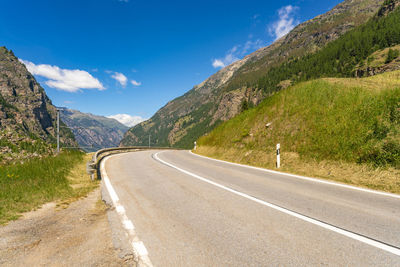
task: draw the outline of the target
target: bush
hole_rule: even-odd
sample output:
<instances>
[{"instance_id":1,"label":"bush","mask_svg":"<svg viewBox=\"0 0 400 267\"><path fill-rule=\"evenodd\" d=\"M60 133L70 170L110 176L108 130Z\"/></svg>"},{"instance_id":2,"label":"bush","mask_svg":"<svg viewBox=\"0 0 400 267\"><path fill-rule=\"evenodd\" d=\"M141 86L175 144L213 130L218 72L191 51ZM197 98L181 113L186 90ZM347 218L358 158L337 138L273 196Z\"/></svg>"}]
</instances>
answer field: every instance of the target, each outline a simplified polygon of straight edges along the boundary
<instances>
[{"instance_id":1,"label":"bush","mask_svg":"<svg viewBox=\"0 0 400 267\"><path fill-rule=\"evenodd\" d=\"M398 57L400 52L398 51L400 50L394 49L389 49L386 60L385 59L385 64L392 62L392 61Z\"/></svg>"}]
</instances>

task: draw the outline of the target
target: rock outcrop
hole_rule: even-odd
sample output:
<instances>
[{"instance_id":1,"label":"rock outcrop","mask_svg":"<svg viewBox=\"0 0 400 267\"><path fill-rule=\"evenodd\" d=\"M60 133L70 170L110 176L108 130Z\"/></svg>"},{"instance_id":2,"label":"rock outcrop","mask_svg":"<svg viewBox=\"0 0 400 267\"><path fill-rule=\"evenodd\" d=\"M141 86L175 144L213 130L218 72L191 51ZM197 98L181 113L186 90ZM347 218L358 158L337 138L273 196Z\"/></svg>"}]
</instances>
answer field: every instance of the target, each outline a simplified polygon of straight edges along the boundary
<instances>
[{"instance_id":1,"label":"rock outcrop","mask_svg":"<svg viewBox=\"0 0 400 267\"><path fill-rule=\"evenodd\" d=\"M0 142L1 148L0 161L7 160L28 158L34 156L52 153L56 139L56 108L46 94L44 90L31 74L12 52L4 47L0 47ZM77 146L72 133L68 128L61 128L60 133L60 142L65 146Z\"/></svg>"}]
</instances>

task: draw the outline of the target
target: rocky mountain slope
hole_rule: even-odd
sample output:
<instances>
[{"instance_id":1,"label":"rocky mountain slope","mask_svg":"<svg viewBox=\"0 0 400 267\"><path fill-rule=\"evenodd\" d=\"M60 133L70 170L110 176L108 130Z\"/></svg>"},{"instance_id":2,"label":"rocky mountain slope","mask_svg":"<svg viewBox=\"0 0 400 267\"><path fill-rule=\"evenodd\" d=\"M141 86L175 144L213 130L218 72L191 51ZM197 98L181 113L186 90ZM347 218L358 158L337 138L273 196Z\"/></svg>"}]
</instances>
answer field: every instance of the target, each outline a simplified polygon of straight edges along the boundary
<instances>
[{"instance_id":1,"label":"rocky mountain slope","mask_svg":"<svg viewBox=\"0 0 400 267\"><path fill-rule=\"evenodd\" d=\"M135 145L145 145L148 141L148 136L152 135L153 145L158 146L192 147L193 141L211 130L221 122L229 119L240 113L242 104L256 105L269 94L259 89L255 82L270 69L292 58L300 57L318 50L352 29L364 23L378 11L384 0L346 0L326 13L303 23L294 28L290 33L278 40L271 45L261 49L230 65L221 70L182 96L171 101L157 112L152 118L134 127L127 132L121 142L122 146ZM289 85L285 83L281 83L282 88Z\"/></svg>"},{"instance_id":2,"label":"rocky mountain slope","mask_svg":"<svg viewBox=\"0 0 400 267\"><path fill-rule=\"evenodd\" d=\"M104 117L69 109L65 108L60 108L60 115L63 122L72 130L79 145L86 151L96 151L102 148L118 146L124 134L129 128L114 119Z\"/></svg>"},{"instance_id":3,"label":"rocky mountain slope","mask_svg":"<svg viewBox=\"0 0 400 267\"><path fill-rule=\"evenodd\" d=\"M54 145L56 142L56 108L52 103L41 86L12 52L4 47L0 47L0 162L26 158L49 154L54 152ZM67 128L61 128L60 133L60 141L62 145L69 146L76 146L77 144L71 131Z\"/></svg>"}]
</instances>

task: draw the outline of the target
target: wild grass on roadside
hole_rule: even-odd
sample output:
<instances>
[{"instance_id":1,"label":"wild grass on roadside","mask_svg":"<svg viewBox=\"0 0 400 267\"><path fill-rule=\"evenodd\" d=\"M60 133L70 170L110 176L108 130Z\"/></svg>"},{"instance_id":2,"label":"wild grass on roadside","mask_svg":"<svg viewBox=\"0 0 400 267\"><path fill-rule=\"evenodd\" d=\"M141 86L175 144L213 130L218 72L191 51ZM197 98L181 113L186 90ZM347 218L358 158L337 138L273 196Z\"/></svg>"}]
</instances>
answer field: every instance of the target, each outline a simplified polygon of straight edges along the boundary
<instances>
[{"instance_id":1,"label":"wild grass on roadside","mask_svg":"<svg viewBox=\"0 0 400 267\"><path fill-rule=\"evenodd\" d=\"M359 164L340 161L325 160L319 161L302 158L295 152L281 151L281 168L276 170L276 153L257 150L250 150L234 148L223 148L219 147L199 146L195 152L198 154L232 162L265 168L300 175L313 177L332 180L343 183L379 190L395 193L400 193L400 169L396 169L391 167L375 167L365 164Z\"/></svg>"},{"instance_id":2,"label":"wild grass on roadside","mask_svg":"<svg viewBox=\"0 0 400 267\"><path fill-rule=\"evenodd\" d=\"M77 151L68 151L60 153L58 156L50 156L46 158L38 159L32 159L22 164L15 164L0 166L0 225L12 220L17 219L21 213L40 207L44 203L57 200L59 201L68 199L69 201L84 196L99 184L97 182L92 183L89 178L85 173L86 158L85 154Z\"/></svg>"},{"instance_id":3,"label":"wild grass on roadside","mask_svg":"<svg viewBox=\"0 0 400 267\"><path fill-rule=\"evenodd\" d=\"M400 85L392 86L393 80L400 81L400 71L361 79L321 79L296 85L268 98L257 107L244 112L219 126L206 136L200 137L198 145L254 150L274 151L275 145L280 142L284 150L297 153L303 158L320 160L331 160L372 164L378 167L391 166L400 169ZM392 82L381 83L381 79L392 80ZM370 87L363 86L366 82ZM269 127L264 126L269 123Z\"/></svg>"},{"instance_id":4,"label":"wild grass on roadside","mask_svg":"<svg viewBox=\"0 0 400 267\"><path fill-rule=\"evenodd\" d=\"M304 175L321 177L392 192L400 193L400 71L395 71L362 79L346 78L327 78L301 83L284 90L266 99L258 106L248 110L215 128L212 132L198 140L198 153L231 161L270 168L274 168L275 160L275 145L281 143L282 170Z\"/></svg>"}]
</instances>

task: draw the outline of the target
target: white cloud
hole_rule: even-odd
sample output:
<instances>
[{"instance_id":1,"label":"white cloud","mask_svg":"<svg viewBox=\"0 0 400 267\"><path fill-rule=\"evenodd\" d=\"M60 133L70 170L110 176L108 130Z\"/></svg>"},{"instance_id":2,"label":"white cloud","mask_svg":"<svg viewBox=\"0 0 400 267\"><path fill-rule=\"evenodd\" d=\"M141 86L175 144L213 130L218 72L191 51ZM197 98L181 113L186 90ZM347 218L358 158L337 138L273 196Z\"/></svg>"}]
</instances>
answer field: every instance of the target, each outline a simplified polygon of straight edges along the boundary
<instances>
[{"instance_id":1,"label":"white cloud","mask_svg":"<svg viewBox=\"0 0 400 267\"><path fill-rule=\"evenodd\" d=\"M215 68L221 68L225 67L238 60L247 54L262 47L263 42L259 39L255 40L256 41L249 40L243 45L237 45L231 48L226 54L224 58L220 58L212 60L212 66Z\"/></svg>"},{"instance_id":2,"label":"white cloud","mask_svg":"<svg viewBox=\"0 0 400 267\"><path fill-rule=\"evenodd\" d=\"M137 80L131 80L131 84L135 86L139 86L143 83L139 82L135 81Z\"/></svg>"},{"instance_id":3,"label":"white cloud","mask_svg":"<svg viewBox=\"0 0 400 267\"><path fill-rule=\"evenodd\" d=\"M238 51L239 46L235 46L229 50L226 54L224 58L214 59L212 65L215 68L221 68L225 67L238 60L240 59L237 57Z\"/></svg>"},{"instance_id":4,"label":"white cloud","mask_svg":"<svg viewBox=\"0 0 400 267\"><path fill-rule=\"evenodd\" d=\"M214 68L218 68L222 67L221 68L225 67L225 64L221 61L223 60L218 59L214 59L213 63L212 64L212 65Z\"/></svg>"},{"instance_id":5,"label":"white cloud","mask_svg":"<svg viewBox=\"0 0 400 267\"><path fill-rule=\"evenodd\" d=\"M127 78L124 74L118 72L114 72L114 74L110 76L121 84L121 86L125 87L127 84L128 79Z\"/></svg>"},{"instance_id":6,"label":"white cloud","mask_svg":"<svg viewBox=\"0 0 400 267\"><path fill-rule=\"evenodd\" d=\"M244 55L248 53L248 52L252 52L259 49L263 47L263 42L259 39L258 39L254 41L249 40L244 44L241 52L243 56Z\"/></svg>"},{"instance_id":7,"label":"white cloud","mask_svg":"<svg viewBox=\"0 0 400 267\"><path fill-rule=\"evenodd\" d=\"M291 5L288 5L283 7L278 10L279 20L278 20L272 24L273 25L269 27L269 33L273 36L274 36L276 40L284 36L292 30L298 23L298 22L294 17L294 12L299 8Z\"/></svg>"},{"instance_id":8,"label":"white cloud","mask_svg":"<svg viewBox=\"0 0 400 267\"><path fill-rule=\"evenodd\" d=\"M140 123L141 122L147 120L139 116L133 116L126 114L117 114L115 115L106 116L109 118L112 118L129 127L132 127Z\"/></svg>"},{"instance_id":9,"label":"white cloud","mask_svg":"<svg viewBox=\"0 0 400 267\"><path fill-rule=\"evenodd\" d=\"M76 70L62 69L57 66L45 64L41 64L37 65L29 61L18 59L27 67L28 71L35 75L41 76L50 79L44 83L50 87L69 92L76 92L82 89L94 89L105 90L105 89L101 82L96 78L86 71L75 69Z\"/></svg>"},{"instance_id":10,"label":"white cloud","mask_svg":"<svg viewBox=\"0 0 400 267\"><path fill-rule=\"evenodd\" d=\"M251 19L252 19L252 27L254 27L258 25L261 21L260 16L261 18L260 14L256 14L254 15L253 15Z\"/></svg>"}]
</instances>

